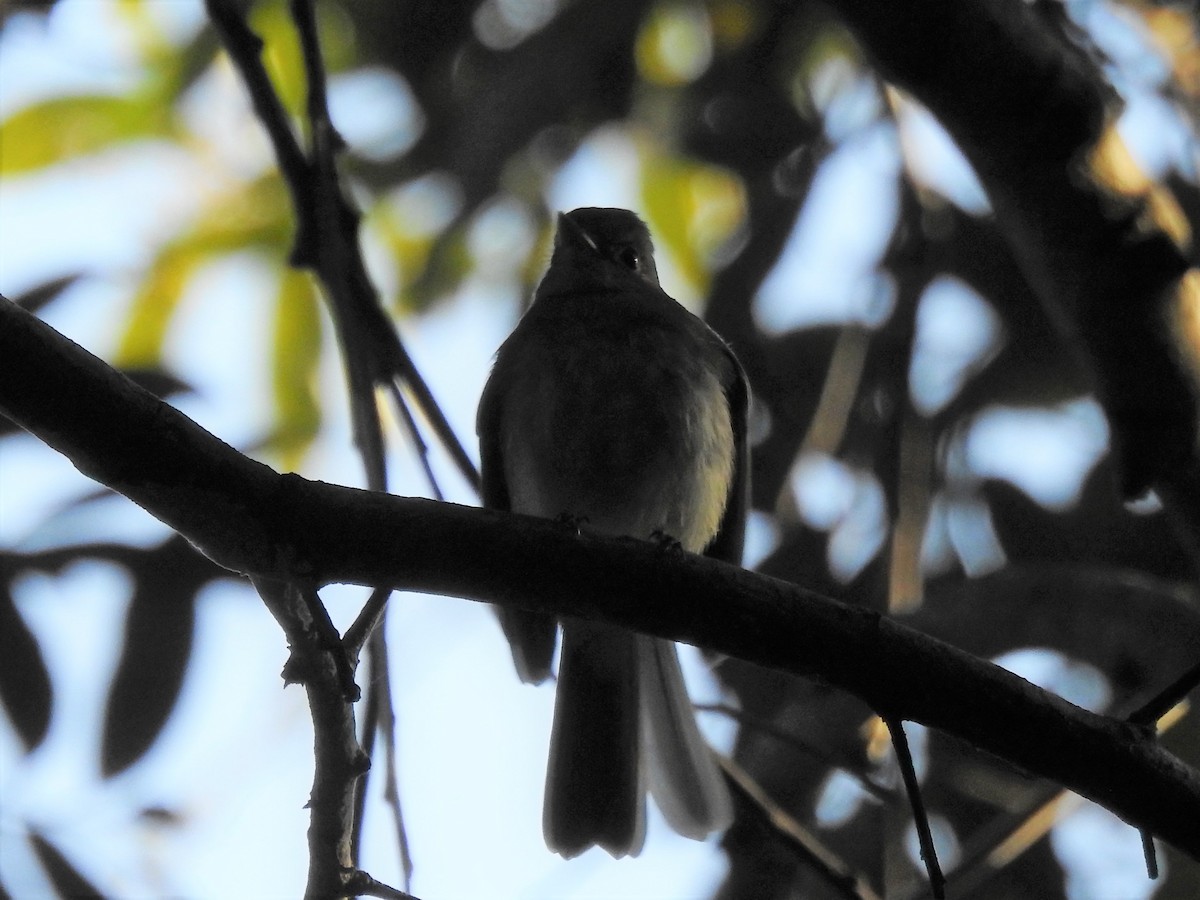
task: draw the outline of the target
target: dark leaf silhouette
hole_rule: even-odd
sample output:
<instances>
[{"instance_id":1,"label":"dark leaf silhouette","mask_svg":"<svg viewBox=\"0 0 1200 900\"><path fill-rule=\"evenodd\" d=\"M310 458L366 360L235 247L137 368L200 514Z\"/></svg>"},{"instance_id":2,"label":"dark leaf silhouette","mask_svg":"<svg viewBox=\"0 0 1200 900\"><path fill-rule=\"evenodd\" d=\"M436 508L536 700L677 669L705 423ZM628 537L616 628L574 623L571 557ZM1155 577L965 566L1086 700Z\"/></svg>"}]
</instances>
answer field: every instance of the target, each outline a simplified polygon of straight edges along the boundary
<instances>
[{"instance_id":1,"label":"dark leaf silhouette","mask_svg":"<svg viewBox=\"0 0 1200 900\"><path fill-rule=\"evenodd\" d=\"M225 574L177 535L135 560L130 569L136 584L126 621L125 640L106 709L101 753L103 774L112 776L136 762L157 738L175 706L185 675L193 644L196 594L205 584Z\"/></svg>"},{"instance_id":2,"label":"dark leaf silhouette","mask_svg":"<svg viewBox=\"0 0 1200 900\"><path fill-rule=\"evenodd\" d=\"M28 751L36 748L46 736L53 708L52 687L42 654L36 640L15 607L12 589L13 578L20 573L19 557L3 552L0 556L0 679L0 700Z\"/></svg>"},{"instance_id":3,"label":"dark leaf silhouette","mask_svg":"<svg viewBox=\"0 0 1200 900\"><path fill-rule=\"evenodd\" d=\"M57 891L59 897L69 900L103 900L108 896L94 885L85 875L81 873L57 847L42 835L35 832L30 836L35 851L46 872Z\"/></svg>"}]
</instances>

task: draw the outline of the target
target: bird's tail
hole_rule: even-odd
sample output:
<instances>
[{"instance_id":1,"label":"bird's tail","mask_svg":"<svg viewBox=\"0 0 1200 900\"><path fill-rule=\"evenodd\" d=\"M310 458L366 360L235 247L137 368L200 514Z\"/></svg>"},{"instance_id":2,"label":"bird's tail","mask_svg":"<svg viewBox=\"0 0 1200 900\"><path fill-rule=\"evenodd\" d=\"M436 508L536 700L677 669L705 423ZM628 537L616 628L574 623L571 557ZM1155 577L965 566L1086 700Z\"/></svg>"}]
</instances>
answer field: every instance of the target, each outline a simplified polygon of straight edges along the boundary
<instances>
[{"instance_id":1,"label":"bird's tail","mask_svg":"<svg viewBox=\"0 0 1200 900\"><path fill-rule=\"evenodd\" d=\"M556 699L549 754L543 822L545 840L549 849L569 859L598 844L615 857L639 854L644 840L644 788L641 781L641 743L639 739L639 638L629 631L604 624L571 619L564 621Z\"/></svg>"},{"instance_id":2,"label":"bird's tail","mask_svg":"<svg viewBox=\"0 0 1200 900\"><path fill-rule=\"evenodd\" d=\"M730 794L712 752L700 733L683 679L675 646L668 641L638 635L639 669L641 673L642 710L649 764L649 787L656 803L673 829L684 836L700 840L715 831L726 829L732 821L733 812Z\"/></svg>"}]
</instances>

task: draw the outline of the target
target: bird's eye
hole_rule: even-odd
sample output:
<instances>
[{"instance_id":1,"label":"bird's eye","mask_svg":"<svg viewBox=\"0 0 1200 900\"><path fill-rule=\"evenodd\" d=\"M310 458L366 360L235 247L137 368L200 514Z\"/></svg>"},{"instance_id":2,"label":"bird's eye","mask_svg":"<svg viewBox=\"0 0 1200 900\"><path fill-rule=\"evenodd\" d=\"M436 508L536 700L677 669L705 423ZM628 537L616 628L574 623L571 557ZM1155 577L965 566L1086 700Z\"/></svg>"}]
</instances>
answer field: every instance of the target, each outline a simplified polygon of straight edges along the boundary
<instances>
[{"instance_id":1,"label":"bird's eye","mask_svg":"<svg viewBox=\"0 0 1200 900\"><path fill-rule=\"evenodd\" d=\"M616 256L617 261L632 271L636 271L639 269L640 259L636 250L632 246L627 246L620 249Z\"/></svg>"}]
</instances>

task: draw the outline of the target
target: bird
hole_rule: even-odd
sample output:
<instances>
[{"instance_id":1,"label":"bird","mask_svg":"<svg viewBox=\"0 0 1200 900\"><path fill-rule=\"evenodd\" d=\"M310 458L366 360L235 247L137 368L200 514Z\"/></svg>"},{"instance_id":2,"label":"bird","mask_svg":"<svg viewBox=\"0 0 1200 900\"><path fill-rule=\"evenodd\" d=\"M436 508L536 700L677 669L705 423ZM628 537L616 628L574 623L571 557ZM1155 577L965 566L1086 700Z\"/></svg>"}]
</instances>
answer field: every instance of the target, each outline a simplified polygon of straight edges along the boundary
<instances>
[{"instance_id":1,"label":"bird","mask_svg":"<svg viewBox=\"0 0 1200 900\"><path fill-rule=\"evenodd\" d=\"M649 229L636 214L626 209L585 207L558 214L551 260L527 311L498 350L477 411L484 507L556 519L588 532L644 539L740 564L748 501L747 413L750 395L744 371L725 340L660 288ZM598 845L616 858L640 854L644 840L647 790L674 831L700 841L732 821L732 800L712 752L699 732L673 643L602 623L543 615L506 606L496 608L520 679L536 684L550 678L559 623L562 634L543 808L543 833L548 849L568 859Z\"/></svg>"}]
</instances>

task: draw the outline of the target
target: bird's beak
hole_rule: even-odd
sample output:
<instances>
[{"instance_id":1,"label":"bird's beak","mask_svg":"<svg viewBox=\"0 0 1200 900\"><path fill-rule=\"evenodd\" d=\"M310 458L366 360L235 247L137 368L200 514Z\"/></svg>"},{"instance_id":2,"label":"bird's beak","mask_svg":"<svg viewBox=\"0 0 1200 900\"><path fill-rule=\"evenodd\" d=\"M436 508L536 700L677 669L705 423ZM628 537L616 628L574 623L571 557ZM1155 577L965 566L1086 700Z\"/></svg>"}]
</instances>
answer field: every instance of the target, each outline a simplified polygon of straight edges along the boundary
<instances>
[{"instance_id":1,"label":"bird's beak","mask_svg":"<svg viewBox=\"0 0 1200 900\"><path fill-rule=\"evenodd\" d=\"M557 229L555 239L555 249L565 246L575 250L589 250L594 253L598 251L594 241L586 231L565 213L559 212L557 219Z\"/></svg>"}]
</instances>

